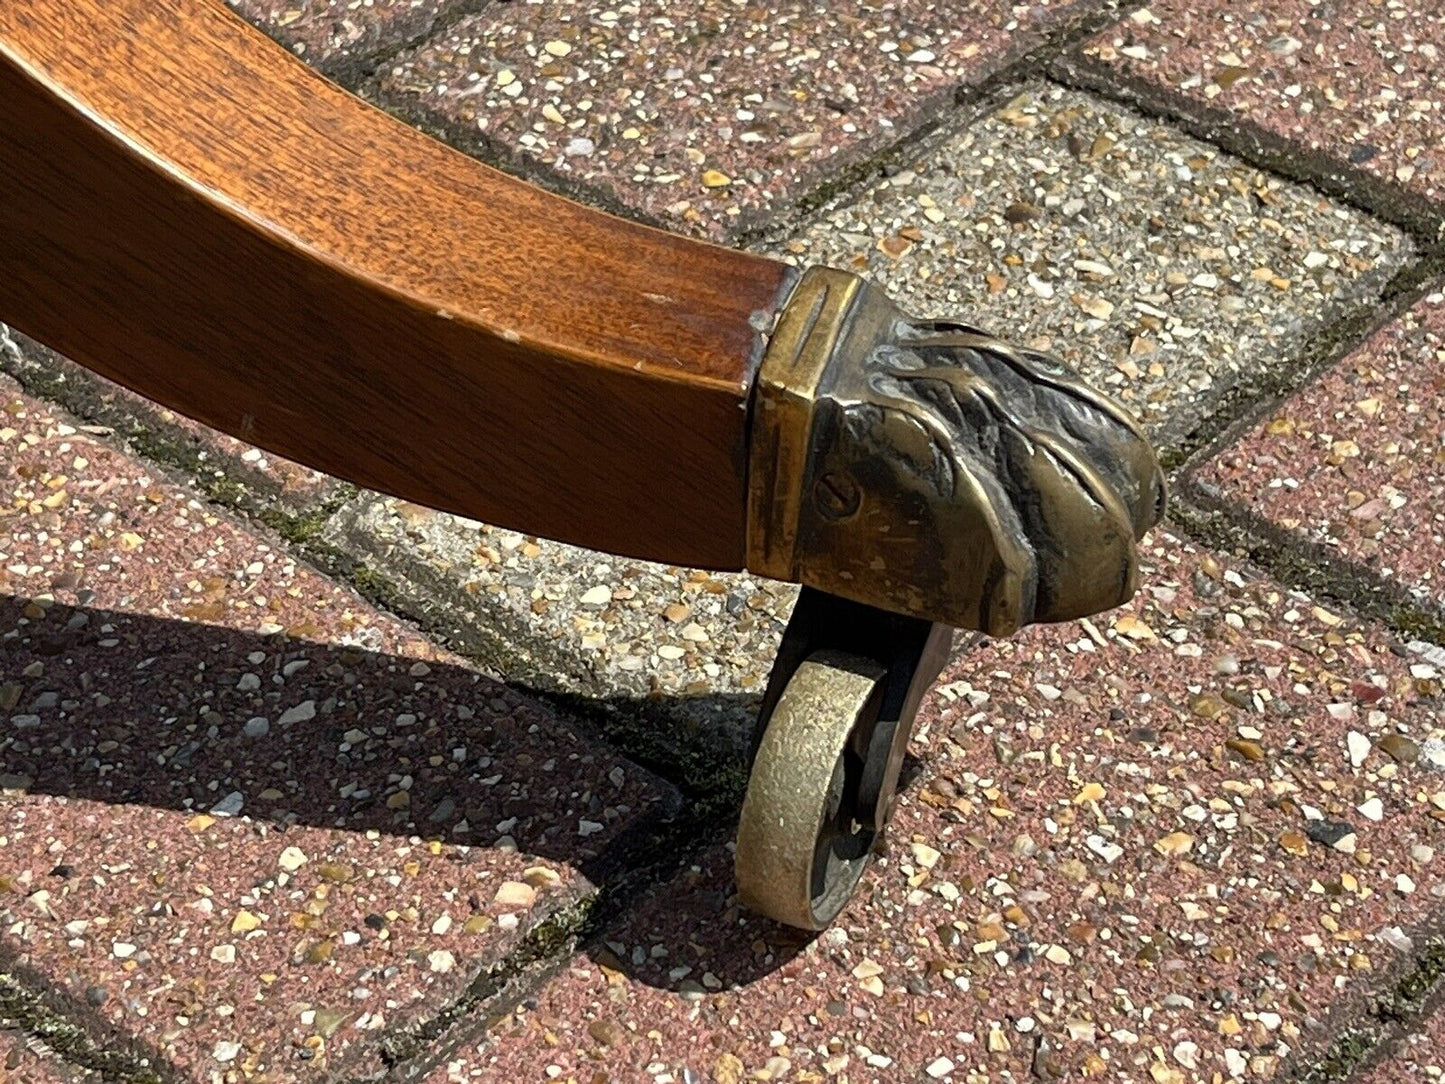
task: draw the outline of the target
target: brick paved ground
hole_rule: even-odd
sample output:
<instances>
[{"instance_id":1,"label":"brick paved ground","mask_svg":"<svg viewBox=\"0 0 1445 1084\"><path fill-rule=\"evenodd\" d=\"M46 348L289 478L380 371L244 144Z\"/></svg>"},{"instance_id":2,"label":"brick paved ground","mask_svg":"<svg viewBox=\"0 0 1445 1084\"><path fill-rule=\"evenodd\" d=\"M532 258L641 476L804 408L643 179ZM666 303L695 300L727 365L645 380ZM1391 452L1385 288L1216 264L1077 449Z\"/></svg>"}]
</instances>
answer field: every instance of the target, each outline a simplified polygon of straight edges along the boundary
<instances>
[{"instance_id":1,"label":"brick paved ground","mask_svg":"<svg viewBox=\"0 0 1445 1084\"><path fill-rule=\"evenodd\" d=\"M0 644L0 1082L643 1081L870 1081L1385 1082L1441 1079L1445 1019L1445 491L1444 20L1427 0L1112 3L1105 0L550 4L524 0L230 0L244 17L353 90L502 167L622 213L787 258L865 270L920 315L963 315L1062 354L1141 413L1175 476L1174 515L1149 541L1142 595L1119 612L990 644L955 658L925 705L891 846L834 928L813 940L750 916L732 893L729 843L749 724L794 593L761 579L644 565L459 520L341 484L184 421L0 328Z\"/></svg>"}]
</instances>

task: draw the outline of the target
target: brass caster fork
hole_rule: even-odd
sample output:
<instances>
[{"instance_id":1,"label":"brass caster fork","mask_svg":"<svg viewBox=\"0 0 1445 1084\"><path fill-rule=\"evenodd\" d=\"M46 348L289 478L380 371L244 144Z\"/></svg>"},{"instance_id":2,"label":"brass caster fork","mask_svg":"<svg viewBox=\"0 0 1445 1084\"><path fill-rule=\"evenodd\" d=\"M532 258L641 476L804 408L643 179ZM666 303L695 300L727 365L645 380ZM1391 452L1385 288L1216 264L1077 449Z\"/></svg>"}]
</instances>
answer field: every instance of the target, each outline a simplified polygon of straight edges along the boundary
<instances>
[{"instance_id":1,"label":"brass caster fork","mask_svg":"<svg viewBox=\"0 0 1445 1084\"><path fill-rule=\"evenodd\" d=\"M947 626L900 615L804 588L785 634L760 711L751 776L737 835L736 874L741 899L750 907L788 925L815 931L827 926L850 897L888 823L913 719L923 696L946 660L954 632Z\"/></svg>"}]
</instances>

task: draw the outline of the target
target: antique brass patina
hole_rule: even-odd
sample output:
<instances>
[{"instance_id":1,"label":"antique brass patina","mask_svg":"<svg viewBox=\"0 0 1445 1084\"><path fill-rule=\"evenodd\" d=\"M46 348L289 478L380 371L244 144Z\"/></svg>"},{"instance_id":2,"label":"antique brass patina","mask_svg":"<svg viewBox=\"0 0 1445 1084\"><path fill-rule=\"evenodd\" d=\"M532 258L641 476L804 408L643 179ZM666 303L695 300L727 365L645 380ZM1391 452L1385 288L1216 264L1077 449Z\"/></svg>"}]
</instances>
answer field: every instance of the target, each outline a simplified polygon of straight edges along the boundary
<instances>
[{"instance_id":1,"label":"antique brass patina","mask_svg":"<svg viewBox=\"0 0 1445 1084\"><path fill-rule=\"evenodd\" d=\"M1164 482L1156 457L1138 424L1120 404L1085 384L1055 358L1011 346L966 324L906 318L880 289L847 272L819 267L806 272L780 318L757 381L750 459L749 569L875 607L1000 636L1033 622L1066 620L1102 611L1129 600L1137 586L1136 542L1163 514Z\"/></svg>"}]
</instances>

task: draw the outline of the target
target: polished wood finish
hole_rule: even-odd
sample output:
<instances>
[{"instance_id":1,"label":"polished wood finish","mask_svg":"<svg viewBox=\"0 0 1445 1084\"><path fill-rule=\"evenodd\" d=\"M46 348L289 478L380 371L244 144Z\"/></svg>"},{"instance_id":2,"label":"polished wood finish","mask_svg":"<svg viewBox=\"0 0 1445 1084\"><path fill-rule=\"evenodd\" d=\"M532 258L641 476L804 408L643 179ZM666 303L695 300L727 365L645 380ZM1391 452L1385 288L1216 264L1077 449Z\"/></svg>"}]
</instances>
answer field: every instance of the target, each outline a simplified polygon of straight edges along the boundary
<instances>
[{"instance_id":1,"label":"polished wood finish","mask_svg":"<svg viewBox=\"0 0 1445 1084\"><path fill-rule=\"evenodd\" d=\"M776 261L694 242L589 210L486 167L405 126L328 83L213 0L3 0L0 4L0 319L124 385L266 449L423 504L581 545L664 561L730 569L744 563L747 397L767 327L793 275Z\"/></svg>"}]
</instances>

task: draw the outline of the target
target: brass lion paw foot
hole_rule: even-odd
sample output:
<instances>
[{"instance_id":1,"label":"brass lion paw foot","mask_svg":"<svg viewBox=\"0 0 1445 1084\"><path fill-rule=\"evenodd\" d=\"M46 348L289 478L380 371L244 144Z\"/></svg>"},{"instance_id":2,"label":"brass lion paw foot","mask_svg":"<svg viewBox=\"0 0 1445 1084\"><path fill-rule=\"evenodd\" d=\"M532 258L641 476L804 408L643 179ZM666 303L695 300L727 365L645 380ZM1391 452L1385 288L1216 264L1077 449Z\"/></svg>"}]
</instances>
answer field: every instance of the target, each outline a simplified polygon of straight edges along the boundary
<instances>
[{"instance_id":1,"label":"brass lion paw foot","mask_svg":"<svg viewBox=\"0 0 1445 1084\"><path fill-rule=\"evenodd\" d=\"M736 869L743 900L773 918L805 929L825 927L849 898L887 821L914 712L945 660L954 626L1004 636L1030 623L1069 620L1115 607L1131 599L1138 581L1137 542L1164 513L1165 483L1154 452L1132 415L1047 354L1016 348L966 324L908 319L878 288L845 271L807 271L781 317L756 383L750 463L749 568L804 585L760 712L753 771L738 831Z\"/></svg>"}]
</instances>

